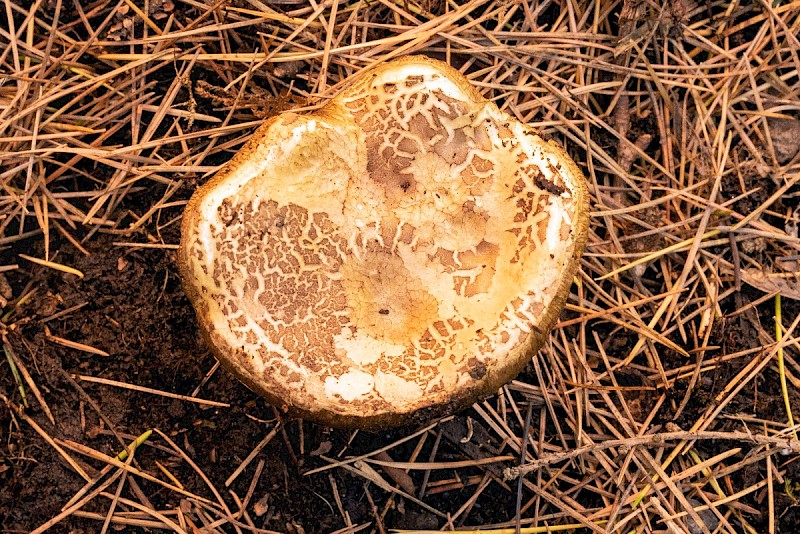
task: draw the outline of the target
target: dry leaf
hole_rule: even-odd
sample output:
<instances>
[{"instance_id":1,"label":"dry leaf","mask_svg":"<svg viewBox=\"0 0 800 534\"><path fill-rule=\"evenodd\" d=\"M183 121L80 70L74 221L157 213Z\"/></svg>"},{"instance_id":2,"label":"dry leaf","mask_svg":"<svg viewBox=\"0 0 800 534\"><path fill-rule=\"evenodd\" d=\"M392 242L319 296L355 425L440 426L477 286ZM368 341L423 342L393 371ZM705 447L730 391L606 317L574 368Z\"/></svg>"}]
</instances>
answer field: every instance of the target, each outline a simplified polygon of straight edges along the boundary
<instances>
[{"instance_id":1,"label":"dry leaf","mask_svg":"<svg viewBox=\"0 0 800 534\"><path fill-rule=\"evenodd\" d=\"M400 488L407 493L412 494L416 494L416 487L411 477L402 469L386 465L382 465L381 468L393 481L397 483ZM374 455L374 459L386 462L394 462L393 458L385 451L382 451Z\"/></svg>"},{"instance_id":2,"label":"dry leaf","mask_svg":"<svg viewBox=\"0 0 800 534\"><path fill-rule=\"evenodd\" d=\"M751 268L741 270L741 277L742 281L755 288L767 293L778 293L783 297L796 300L800 300L800 278L783 278L774 274Z\"/></svg>"},{"instance_id":3,"label":"dry leaf","mask_svg":"<svg viewBox=\"0 0 800 534\"><path fill-rule=\"evenodd\" d=\"M256 516L260 517L264 515L268 511L269 507L268 502L269 498L269 494L266 494L254 504L253 508Z\"/></svg>"},{"instance_id":4,"label":"dry leaf","mask_svg":"<svg viewBox=\"0 0 800 534\"><path fill-rule=\"evenodd\" d=\"M310 456L314 457L326 454L332 449L332 441L323 441L319 446L319 447L310 453Z\"/></svg>"}]
</instances>

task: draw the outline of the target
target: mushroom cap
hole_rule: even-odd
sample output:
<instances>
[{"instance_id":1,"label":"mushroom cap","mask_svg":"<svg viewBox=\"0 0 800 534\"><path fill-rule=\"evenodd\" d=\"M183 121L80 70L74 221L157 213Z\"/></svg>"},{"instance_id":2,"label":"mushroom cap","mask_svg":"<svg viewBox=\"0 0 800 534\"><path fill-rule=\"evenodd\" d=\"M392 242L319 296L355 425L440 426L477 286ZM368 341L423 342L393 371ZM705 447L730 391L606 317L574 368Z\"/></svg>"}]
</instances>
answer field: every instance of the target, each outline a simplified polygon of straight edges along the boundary
<instances>
[{"instance_id":1,"label":"mushroom cap","mask_svg":"<svg viewBox=\"0 0 800 534\"><path fill-rule=\"evenodd\" d=\"M492 393L519 373L543 343L564 305L585 241L588 224L588 197L582 172L562 149L483 98L461 73L442 62L413 55L364 71L324 107L307 116L287 111L266 121L226 166L193 194L184 213L178 265L186 293L195 308L201 331L221 364L257 393L291 414L333 426L371 428L418 422L458 409Z\"/></svg>"}]
</instances>

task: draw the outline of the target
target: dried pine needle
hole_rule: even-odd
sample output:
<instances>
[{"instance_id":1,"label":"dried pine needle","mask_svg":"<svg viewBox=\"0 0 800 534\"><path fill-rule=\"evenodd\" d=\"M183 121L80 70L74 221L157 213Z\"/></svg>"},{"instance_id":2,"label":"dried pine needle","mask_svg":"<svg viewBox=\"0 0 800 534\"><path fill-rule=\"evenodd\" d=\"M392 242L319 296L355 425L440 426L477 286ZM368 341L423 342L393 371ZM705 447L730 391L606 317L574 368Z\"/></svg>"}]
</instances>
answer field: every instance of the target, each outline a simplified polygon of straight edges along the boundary
<instances>
[{"instance_id":1,"label":"dried pine needle","mask_svg":"<svg viewBox=\"0 0 800 534\"><path fill-rule=\"evenodd\" d=\"M43 266L63 272L75 275L82 279L85 276L82 272L74 268L55 262L33 257L25 254L18 254L18 256L31 262Z\"/></svg>"},{"instance_id":2,"label":"dried pine needle","mask_svg":"<svg viewBox=\"0 0 800 534\"><path fill-rule=\"evenodd\" d=\"M481 531L475 508L510 496L503 469L521 469L520 532L596 531L647 532L686 524L680 504L694 498L721 513L719 531L794 531L791 514L780 514L781 499L798 497L790 466L800 455L791 403L797 403L798 336L791 327L797 308L786 300L800 270L797 146L797 96L800 92L800 2L573 0L530 2L441 0L300 2L143 1L81 2L7 0L0 10L0 70L8 78L0 87L0 244L22 254L18 265L0 265L1 327L26 342L43 333L47 351L77 350L102 357L103 373L66 369L72 376L94 374L107 385L87 387L86 397L60 396L56 416L46 411L54 390L38 387L47 371L38 352L11 354L7 386L21 395L8 401L25 451L48 447L86 481L86 489L66 509L92 494L91 509L104 510L114 491L97 491L109 478L127 473L123 489L137 505L108 514L75 510L74 515L120 527L247 532L257 527L312 529L322 513L333 529L389 531L399 506L416 506L393 491L383 467L407 470L421 491L410 494L435 511L440 529ZM280 491L265 499L240 499L258 459L218 439L207 450L193 440L204 427L180 435L184 451L159 439L127 466L116 453L138 437L123 433L130 420L98 432L125 440L99 456L83 437L72 450L49 435L50 423L84 422L74 437L93 430L95 395L110 386L142 406L189 401L216 427L261 425L250 437L257 444L277 421L214 396L210 406L172 390L170 381L140 382L128 370L128 350L80 333L82 324L131 325L115 313L92 306L99 293L89 266L108 264L112 277L119 257L139 257L146 276L171 263L183 206L193 190L212 176L267 118L284 109L318 110L353 73L406 53L434 55L461 69L486 97L514 116L535 125L571 154L585 173L591 194L592 228L566 311L526 374L475 410L403 435L357 433L331 443L333 464L309 453L321 445L302 426L286 420L257 456L280 447L290 460L279 474L265 467L257 486L312 487L336 507L286 515L283 525L269 519L271 511L291 509ZM180 288L165 277L155 304L171 317L185 317ZM327 475L348 477L347 470L365 479L337 501ZM119 331L149 347L173 333L167 328L153 333ZM485 516L484 532L516 532L508 517ZM220 376L209 362L185 391L199 390ZM63 292L40 266L84 280ZM91 479L71 451L85 453L103 476ZM242 472L224 495L212 483ZM68 265L74 253L89 257L84 272ZM184 426L167 413L148 424ZM780 394L786 414L764 401ZM357 516L350 502L369 503L370 510ZM167 484L142 478L161 469ZM534 416L526 441L524 419L529 408ZM774 331L756 318L774 314ZM663 421L676 421L688 430L665 429ZM66 299L52 311L47 294ZM221 469L216 457L241 459ZM675 420L675 394L686 400ZM381 465L380 450L390 453L392 465ZM49 467L34 456L30 471ZM759 380L774 368L780 381ZM767 525L767 509L774 509L775 526ZM752 284L754 271L769 283ZM38 525L11 525L27 532Z\"/></svg>"}]
</instances>

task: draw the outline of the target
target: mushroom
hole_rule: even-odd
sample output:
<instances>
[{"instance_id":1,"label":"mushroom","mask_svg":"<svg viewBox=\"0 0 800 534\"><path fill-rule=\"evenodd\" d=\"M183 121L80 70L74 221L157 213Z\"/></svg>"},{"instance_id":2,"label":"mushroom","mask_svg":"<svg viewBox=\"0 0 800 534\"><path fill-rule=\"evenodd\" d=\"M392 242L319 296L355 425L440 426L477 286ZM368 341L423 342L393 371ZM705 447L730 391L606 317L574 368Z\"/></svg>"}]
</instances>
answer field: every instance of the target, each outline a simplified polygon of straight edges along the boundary
<instances>
[{"instance_id":1,"label":"mushroom","mask_svg":"<svg viewBox=\"0 0 800 534\"><path fill-rule=\"evenodd\" d=\"M456 410L490 394L517 375L543 343L563 307L584 246L588 223L588 197L582 172L561 148L482 97L461 73L441 62L424 57L407 57L364 71L323 107L312 114L282 113L263 124L230 162L192 196L184 212L178 265L186 292L197 313L200 328L217 359L251 389L288 413L333 426L372 428L419 422Z\"/></svg>"}]
</instances>

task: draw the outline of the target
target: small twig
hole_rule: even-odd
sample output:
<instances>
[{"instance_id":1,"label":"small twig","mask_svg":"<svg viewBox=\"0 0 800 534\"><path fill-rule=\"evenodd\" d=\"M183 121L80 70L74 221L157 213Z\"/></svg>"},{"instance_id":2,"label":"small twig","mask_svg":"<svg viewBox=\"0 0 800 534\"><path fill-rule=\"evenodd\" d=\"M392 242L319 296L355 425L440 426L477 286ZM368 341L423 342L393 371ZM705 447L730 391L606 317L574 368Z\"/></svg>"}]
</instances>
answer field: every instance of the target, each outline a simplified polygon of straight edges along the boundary
<instances>
[{"instance_id":1,"label":"small twig","mask_svg":"<svg viewBox=\"0 0 800 534\"><path fill-rule=\"evenodd\" d=\"M662 447L669 441L726 440L748 443L758 446L771 445L776 447L776 452L782 454L800 454L800 439L757 435L744 432L723 432L703 431L697 432L679 431L653 434L616 440L608 440L595 444L577 448L566 452L554 453L520 466L504 469L504 478L509 481L544 467L582 456L587 453L615 448L629 449L633 447Z\"/></svg>"}]
</instances>

